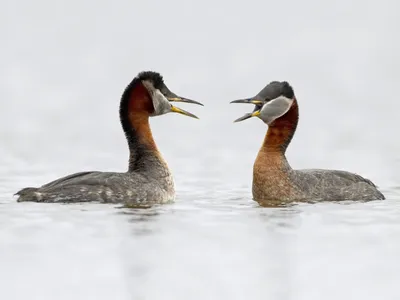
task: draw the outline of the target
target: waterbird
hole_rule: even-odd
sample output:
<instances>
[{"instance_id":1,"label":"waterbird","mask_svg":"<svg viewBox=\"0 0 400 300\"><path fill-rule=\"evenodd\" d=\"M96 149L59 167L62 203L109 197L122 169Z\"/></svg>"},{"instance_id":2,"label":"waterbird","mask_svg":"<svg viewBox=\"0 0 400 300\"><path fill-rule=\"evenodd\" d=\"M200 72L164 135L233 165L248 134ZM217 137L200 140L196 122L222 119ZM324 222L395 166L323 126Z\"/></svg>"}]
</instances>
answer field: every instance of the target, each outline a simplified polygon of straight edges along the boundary
<instances>
[{"instance_id":1,"label":"waterbird","mask_svg":"<svg viewBox=\"0 0 400 300\"><path fill-rule=\"evenodd\" d=\"M194 118L198 117L184 110L172 105L171 102L182 102L203 105L199 102L178 96L168 89L161 74L153 71L142 71L133 79L125 89L120 100L119 115L121 124L126 137L129 149L129 163L127 172L106 172L92 171L76 173L56 180L37 188L32 187L24 188L16 193L19 197L16 201L21 202L83 202L121 203L130 206L146 206L173 202L175 198L174 180L168 165L161 155L153 138L149 122L150 117L159 116L171 112L182 114Z\"/></svg>"},{"instance_id":2,"label":"waterbird","mask_svg":"<svg viewBox=\"0 0 400 300\"><path fill-rule=\"evenodd\" d=\"M285 153L293 137L297 127L299 118L299 106L292 86L286 81L273 81L268 84L254 97L231 101L231 103L246 103L255 105L253 112L248 113L233 122L239 122L254 117L258 118L268 125L268 129L253 166L252 196L254 200L260 203L265 203L269 201L291 202L304 201L312 202L317 201L364 200L381 200L385 199L384 195L379 191L373 182L357 174L339 170L311 169L294 170L288 162Z\"/></svg>"}]
</instances>

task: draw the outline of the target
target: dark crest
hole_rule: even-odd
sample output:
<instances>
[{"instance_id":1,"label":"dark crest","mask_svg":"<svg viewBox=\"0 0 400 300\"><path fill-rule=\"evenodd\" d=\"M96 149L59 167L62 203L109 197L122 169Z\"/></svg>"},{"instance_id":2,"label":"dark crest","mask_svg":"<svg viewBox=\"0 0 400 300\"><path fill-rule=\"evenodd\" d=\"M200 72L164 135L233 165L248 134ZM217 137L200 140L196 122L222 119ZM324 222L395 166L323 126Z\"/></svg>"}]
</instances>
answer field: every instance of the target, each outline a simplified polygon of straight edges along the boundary
<instances>
[{"instance_id":1,"label":"dark crest","mask_svg":"<svg viewBox=\"0 0 400 300\"><path fill-rule=\"evenodd\" d=\"M292 98L294 97L294 93L293 89L288 82L284 81L280 84L282 84L281 90L281 94L286 97L288 98Z\"/></svg>"},{"instance_id":2,"label":"dark crest","mask_svg":"<svg viewBox=\"0 0 400 300\"><path fill-rule=\"evenodd\" d=\"M133 79L125 89L121 99L121 105L124 104L122 103L127 104L131 92L134 87L139 83L144 80L148 80L152 82L154 87L161 90L161 89L164 85L163 77L158 73L157 72L149 71L142 71Z\"/></svg>"},{"instance_id":3,"label":"dark crest","mask_svg":"<svg viewBox=\"0 0 400 300\"><path fill-rule=\"evenodd\" d=\"M156 89L160 89L164 86L163 77L159 73L151 71L142 71L131 81L125 89L122 95L120 103L120 108L119 110L121 123L124 130L127 133L132 131L128 118L128 107L131 93L133 89L144 80L151 81ZM128 135L128 141L131 141L132 137Z\"/></svg>"},{"instance_id":4,"label":"dark crest","mask_svg":"<svg viewBox=\"0 0 400 300\"><path fill-rule=\"evenodd\" d=\"M164 83L163 78L159 73L151 71L143 71L137 75L137 78L140 80L147 80L152 82L154 87L157 89L161 89L163 87Z\"/></svg>"},{"instance_id":5,"label":"dark crest","mask_svg":"<svg viewBox=\"0 0 400 300\"><path fill-rule=\"evenodd\" d=\"M276 98L282 95L289 98L293 98L294 94L294 92L292 88L289 84L289 83L285 81L279 82L281 81L272 81L263 88L258 95L261 98L268 101Z\"/></svg>"}]
</instances>

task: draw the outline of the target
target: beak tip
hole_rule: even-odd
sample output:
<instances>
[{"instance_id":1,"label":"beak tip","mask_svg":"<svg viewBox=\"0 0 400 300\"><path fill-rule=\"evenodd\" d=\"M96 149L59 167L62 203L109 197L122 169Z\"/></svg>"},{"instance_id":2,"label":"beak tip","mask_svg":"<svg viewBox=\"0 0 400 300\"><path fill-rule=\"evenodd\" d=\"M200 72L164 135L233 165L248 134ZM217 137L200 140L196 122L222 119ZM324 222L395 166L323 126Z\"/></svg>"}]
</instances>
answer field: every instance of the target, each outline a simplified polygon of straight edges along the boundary
<instances>
[{"instance_id":1,"label":"beak tip","mask_svg":"<svg viewBox=\"0 0 400 300\"><path fill-rule=\"evenodd\" d=\"M171 106L171 112L177 113L188 116L189 117L190 117L194 118L199 119L197 116L184 110L174 106Z\"/></svg>"},{"instance_id":2,"label":"beak tip","mask_svg":"<svg viewBox=\"0 0 400 300\"><path fill-rule=\"evenodd\" d=\"M248 104L261 105L265 103L261 100L250 98L248 99L240 99L231 101L230 103L237 103Z\"/></svg>"},{"instance_id":3,"label":"beak tip","mask_svg":"<svg viewBox=\"0 0 400 300\"><path fill-rule=\"evenodd\" d=\"M200 103L200 102L185 98L181 97L167 97L167 100L171 102L180 102L194 104L204 106L204 104Z\"/></svg>"}]
</instances>

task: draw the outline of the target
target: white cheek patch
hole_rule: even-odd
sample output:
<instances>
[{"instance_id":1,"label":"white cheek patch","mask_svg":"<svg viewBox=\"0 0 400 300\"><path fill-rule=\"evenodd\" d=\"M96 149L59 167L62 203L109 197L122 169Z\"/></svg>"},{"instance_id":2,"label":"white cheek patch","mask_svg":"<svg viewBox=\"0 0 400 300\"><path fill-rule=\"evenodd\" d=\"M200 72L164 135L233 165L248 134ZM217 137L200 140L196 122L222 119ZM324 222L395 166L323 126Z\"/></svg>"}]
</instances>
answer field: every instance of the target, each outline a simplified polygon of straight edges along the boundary
<instances>
[{"instance_id":1,"label":"white cheek patch","mask_svg":"<svg viewBox=\"0 0 400 300\"><path fill-rule=\"evenodd\" d=\"M294 100L289 98L282 96L279 97L274 99L270 101L266 104L263 107L260 112L259 118L261 118L265 123L270 124L276 119L282 116L288 112Z\"/></svg>"},{"instance_id":2,"label":"white cheek patch","mask_svg":"<svg viewBox=\"0 0 400 300\"><path fill-rule=\"evenodd\" d=\"M155 116L157 115L161 115L170 112L171 108L171 104L169 102L161 92L157 89L154 93L152 98L154 109L155 110L153 115Z\"/></svg>"}]
</instances>

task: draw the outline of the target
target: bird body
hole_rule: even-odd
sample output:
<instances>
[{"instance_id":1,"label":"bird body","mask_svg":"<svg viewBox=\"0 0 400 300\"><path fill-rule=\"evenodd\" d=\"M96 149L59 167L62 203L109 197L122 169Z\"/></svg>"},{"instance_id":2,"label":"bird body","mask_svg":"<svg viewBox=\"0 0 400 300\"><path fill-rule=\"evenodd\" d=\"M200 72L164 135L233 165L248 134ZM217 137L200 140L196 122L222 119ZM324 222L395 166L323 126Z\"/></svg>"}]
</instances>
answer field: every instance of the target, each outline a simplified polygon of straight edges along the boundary
<instances>
[{"instance_id":1,"label":"bird body","mask_svg":"<svg viewBox=\"0 0 400 300\"><path fill-rule=\"evenodd\" d=\"M75 173L51 182L37 188L25 188L16 193L19 197L17 201L22 202L28 201L37 202L89 202L93 201L107 203L121 203L131 206L145 206L172 202L175 197L175 192L173 176L157 147L153 138L148 118L171 112L175 112L197 118L190 113L171 105L172 101L202 104L193 100L177 96L167 88L161 75L155 72L141 72L132 80L123 93L120 104L120 120L127 139L129 150L129 163L128 170L122 173L112 172L100 172L96 171Z\"/></svg>"},{"instance_id":2,"label":"bird body","mask_svg":"<svg viewBox=\"0 0 400 300\"><path fill-rule=\"evenodd\" d=\"M301 201L344 200L365 200L386 199L383 195L371 181L357 174L339 170L308 169L302 170L294 170L288 162L285 154L297 127L299 116L298 103L291 86L286 82L273 81L269 84L255 97L231 101L235 103L251 103L256 105L254 111L236 120L241 121L253 117L258 117L268 125L268 129L261 147L259 151L253 167L253 175L252 192L254 200L259 202L272 201Z\"/></svg>"}]
</instances>

